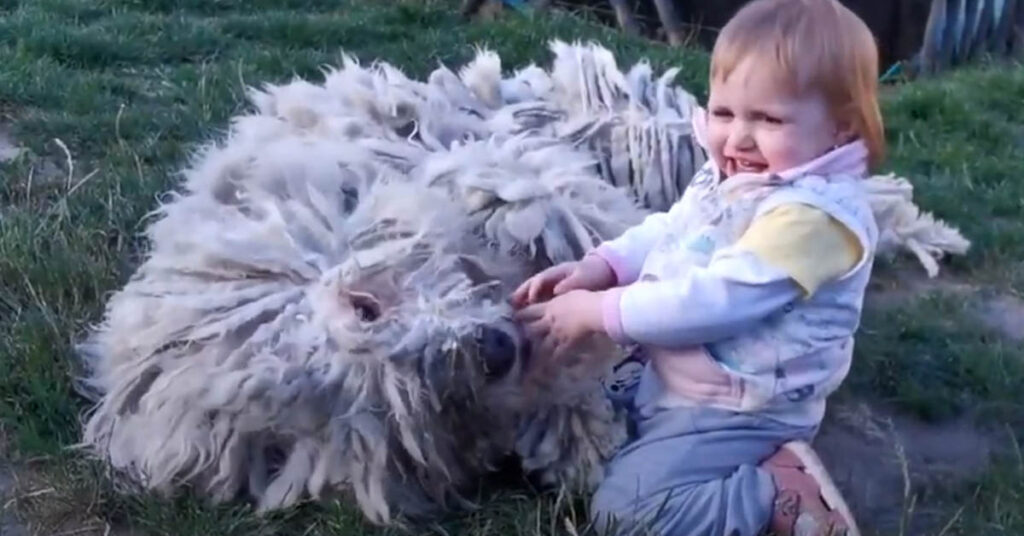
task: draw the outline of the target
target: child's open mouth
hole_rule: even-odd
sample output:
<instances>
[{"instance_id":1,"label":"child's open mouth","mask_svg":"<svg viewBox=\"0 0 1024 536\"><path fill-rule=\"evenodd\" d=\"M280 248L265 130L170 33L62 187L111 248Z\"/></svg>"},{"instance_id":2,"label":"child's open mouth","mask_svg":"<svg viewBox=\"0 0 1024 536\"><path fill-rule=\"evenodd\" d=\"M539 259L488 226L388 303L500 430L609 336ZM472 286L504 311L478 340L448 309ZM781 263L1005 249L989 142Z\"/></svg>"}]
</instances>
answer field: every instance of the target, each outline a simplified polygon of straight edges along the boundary
<instances>
[{"instance_id":1,"label":"child's open mouth","mask_svg":"<svg viewBox=\"0 0 1024 536\"><path fill-rule=\"evenodd\" d=\"M727 176L731 176L737 173L759 173L764 172L767 168L766 164L759 163L744 159L732 158L727 158L726 160L725 171Z\"/></svg>"}]
</instances>

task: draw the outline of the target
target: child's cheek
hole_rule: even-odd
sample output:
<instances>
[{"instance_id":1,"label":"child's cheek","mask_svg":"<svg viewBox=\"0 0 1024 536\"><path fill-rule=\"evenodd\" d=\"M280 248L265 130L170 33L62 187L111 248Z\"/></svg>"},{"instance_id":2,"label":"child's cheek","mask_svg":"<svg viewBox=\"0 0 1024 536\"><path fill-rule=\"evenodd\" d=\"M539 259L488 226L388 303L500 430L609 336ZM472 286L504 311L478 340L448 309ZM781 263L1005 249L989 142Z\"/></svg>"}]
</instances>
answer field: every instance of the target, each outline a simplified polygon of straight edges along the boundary
<instances>
[{"instance_id":1,"label":"child's cheek","mask_svg":"<svg viewBox=\"0 0 1024 536\"><path fill-rule=\"evenodd\" d=\"M769 170L773 172L779 172L796 166L803 163L803 152L798 141L789 136L782 135L770 136L770 138L763 147L763 153L769 165Z\"/></svg>"},{"instance_id":2,"label":"child's cheek","mask_svg":"<svg viewBox=\"0 0 1024 536\"><path fill-rule=\"evenodd\" d=\"M721 131L723 130L710 127L708 133L708 148L711 155L714 160L716 165L720 168L724 165L723 156L726 134Z\"/></svg>"}]
</instances>

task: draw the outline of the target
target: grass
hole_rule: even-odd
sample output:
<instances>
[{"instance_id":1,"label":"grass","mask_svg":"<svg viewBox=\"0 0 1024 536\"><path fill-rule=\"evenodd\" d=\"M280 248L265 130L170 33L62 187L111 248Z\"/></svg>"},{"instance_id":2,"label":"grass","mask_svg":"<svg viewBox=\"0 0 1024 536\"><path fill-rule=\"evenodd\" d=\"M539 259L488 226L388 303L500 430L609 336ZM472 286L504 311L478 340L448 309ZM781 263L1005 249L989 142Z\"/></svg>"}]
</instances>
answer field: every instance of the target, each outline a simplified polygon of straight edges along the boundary
<instances>
[{"instance_id":1,"label":"grass","mask_svg":"<svg viewBox=\"0 0 1024 536\"><path fill-rule=\"evenodd\" d=\"M146 216L195 145L219 135L229 117L244 108L244 85L284 81L294 76L318 79L320 66L336 62L342 49L367 63L380 57L421 78L440 62L457 65L471 57L477 44L497 49L509 68L548 59L547 39L598 39L612 46L624 65L646 56L656 68L683 67L677 81L705 100L707 56L698 50L675 50L623 36L585 20L560 14L531 20L514 14L483 25L458 21L451 2L353 0L0 0L0 99L0 122L30 152L0 167L0 399L0 419L14 457L32 468L41 488L56 490L17 502L44 534L80 528L129 525L143 534L386 534L366 527L352 509L336 504L309 505L285 515L257 519L242 507L211 508L186 497L169 502L117 495L96 467L65 449L77 440L82 404L70 390L70 347L75 338L101 314L105 296L122 284L135 266ZM1024 160L1018 158L1024 144L1024 67L981 67L885 89L884 105L890 149L889 169L913 180L918 204L959 226L974 243L972 254L947 263L942 279L1015 296L1024 288ZM853 369L842 395L882 401L937 422L984 408L990 422L1015 427L1024 420L1024 347L982 325L972 311L986 295L957 293L940 282L929 292L869 308ZM1024 534L1024 466L1012 452L968 488L950 491L950 516L975 493L982 506L967 508L950 526L947 534ZM562 532L562 516L581 515L579 502L562 503L512 490L486 500L482 511L445 522L444 529L457 534L552 534ZM893 271L918 269L905 260L879 269L883 282ZM69 176L68 157L57 140L69 149L75 171Z\"/></svg>"},{"instance_id":2,"label":"grass","mask_svg":"<svg viewBox=\"0 0 1024 536\"><path fill-rule=\"evenodd\" d=\"M939 294L928 294L904 306L890 310L879 311L867 318L862 331L857 368L847 385L851 391L872 394L878 401L892 403L929 421L940 421L958 416L967 411L976 411L1003 405L1015 405L1020 403L1020 380L1024 375L1024 362L1021 358L1019 346L1011 344L963 311L963 298Z\"/></svg>"},{"instance_id":3,"label":"grass","mask_svg":"<svg viewBox=\"0 0 1024 536\"><path fill-rule=\"evenodd\" d=\"M1024 161L1018 157L1024 145L1024 110L1018 105L1024 97L1024 73L1018 65L968 69L948 74L940 79L898 87L883 101L893 169L914 179L917 198L922 206L956 223L975 244L972 256L954 261L952 274L1006 290L1024 288L1024 266L1018 261L1024 257L1024 234L1020 217L1024 210Z\"/></svg>"}]
</instances>

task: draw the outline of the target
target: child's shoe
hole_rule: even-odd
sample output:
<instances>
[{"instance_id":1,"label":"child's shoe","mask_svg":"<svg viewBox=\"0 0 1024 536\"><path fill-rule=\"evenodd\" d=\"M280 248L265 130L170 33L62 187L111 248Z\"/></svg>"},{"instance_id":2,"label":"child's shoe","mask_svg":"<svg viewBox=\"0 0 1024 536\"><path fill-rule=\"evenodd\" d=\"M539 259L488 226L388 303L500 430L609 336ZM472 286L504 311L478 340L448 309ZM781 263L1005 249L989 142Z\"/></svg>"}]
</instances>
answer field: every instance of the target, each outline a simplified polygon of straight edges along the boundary
<instances>
[{"instance_id":1,"label":"child's shoe","mask_svg":"<svg viewBox=\"0 0 1024 536\"><path fill-rule=\"evenodd\" d=\"M636 353L632 353L613 367L610 375L602 380L603 387L607 398L611 401L614 407L621 409L630 409L644 369L644 362Z\"/></svg>"},{"instance_id":2,"label":"child's shoe","mask_svg":"<svg viewBox=\"0 0 1024 536\"><path fill-rule=\"evenodd\" d=\"M767 534L781 536L859 536L859 531L849 508L821 461L807 442L793 441L783 445L778 451L762 463L761 467L771 473L774 478L777 491L771 519Z\"/></svg>"}]
</instances>

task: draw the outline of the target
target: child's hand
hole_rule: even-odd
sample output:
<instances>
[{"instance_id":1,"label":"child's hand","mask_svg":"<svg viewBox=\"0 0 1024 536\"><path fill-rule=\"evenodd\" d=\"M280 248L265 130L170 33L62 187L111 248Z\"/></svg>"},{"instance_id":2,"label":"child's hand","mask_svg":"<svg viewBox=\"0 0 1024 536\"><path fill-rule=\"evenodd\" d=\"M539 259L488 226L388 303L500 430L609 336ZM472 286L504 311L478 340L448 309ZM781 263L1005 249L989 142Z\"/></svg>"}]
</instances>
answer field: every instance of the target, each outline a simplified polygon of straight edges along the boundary
<instances>
[{"instance_id":1,"label":"child's hand","mask_svg":"<svg viewBox=\"0 0 1024 536\"><path fill-rule=\"evenodd\" d=\"M549 301L530 305L516 313L516 320L524 323L526 333L533 341L541 341L538 349L541 355L550 355L557 358L582 338L592 333L604 331L601 304L603 293L584 290L572 290Z\"/></svg>"},{"instance_id":2,"label":"child's hand","mask_svg":"<svg viewBox=\"0 0 1024 536\"><path fill-rule=\"evenodd\" d=\"M615 283L615 274L603 259L589 254L580 261L563 263L549 268L528 279L513 292L511 302L514 307L519 308L532 304L546 301L553 297L578 289L595 291L607 289Z\"/></svg>"},{"instance_id":3,"label":"child's hand","mask_svg":"<svg viewBox=\"0 0 1024 536\"><path fill-rule=\"evenodd\" d=\"M524 281L513 293L511 297L511 303L514 307L519 308L550 299L554 287L569 276L575 269L577 262L566 262L548 268Z\"/></svg>"}]
</instances>

